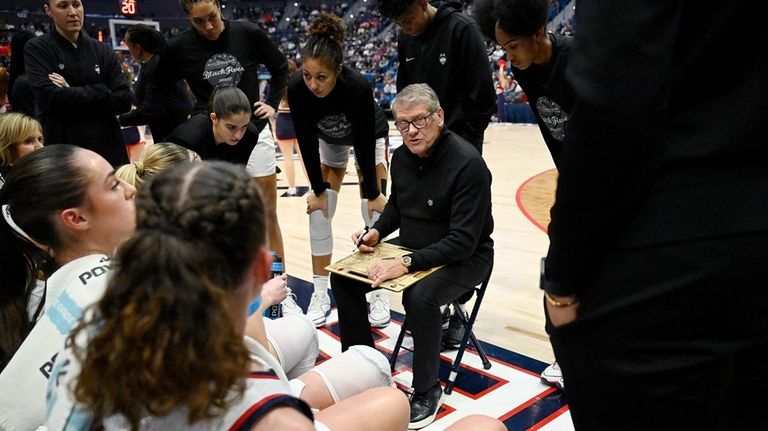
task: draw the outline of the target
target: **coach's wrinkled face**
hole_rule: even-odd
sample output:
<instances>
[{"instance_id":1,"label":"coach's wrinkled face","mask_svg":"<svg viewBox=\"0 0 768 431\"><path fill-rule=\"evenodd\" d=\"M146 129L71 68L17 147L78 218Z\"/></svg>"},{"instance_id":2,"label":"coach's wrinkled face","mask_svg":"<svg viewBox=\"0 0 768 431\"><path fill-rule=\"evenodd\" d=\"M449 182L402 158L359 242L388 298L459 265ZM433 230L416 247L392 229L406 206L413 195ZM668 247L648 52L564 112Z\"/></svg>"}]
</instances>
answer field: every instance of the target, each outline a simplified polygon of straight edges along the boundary
<instances>
[{"instance_id":1,"label":"coach's wrinkled face","mask_svg":"<svg viewBox=\"0 0 768 431\"><path fill-rule=\"evenodd\" d=\"M424 158L429 157L440 134L444 123L444 113L441 107L434 111L430 111L426 103L420 102L416 102L402 106L396 106L396 111L395 126L400 131L405 145L413 154Z\"/></svg>"}]
</instances>

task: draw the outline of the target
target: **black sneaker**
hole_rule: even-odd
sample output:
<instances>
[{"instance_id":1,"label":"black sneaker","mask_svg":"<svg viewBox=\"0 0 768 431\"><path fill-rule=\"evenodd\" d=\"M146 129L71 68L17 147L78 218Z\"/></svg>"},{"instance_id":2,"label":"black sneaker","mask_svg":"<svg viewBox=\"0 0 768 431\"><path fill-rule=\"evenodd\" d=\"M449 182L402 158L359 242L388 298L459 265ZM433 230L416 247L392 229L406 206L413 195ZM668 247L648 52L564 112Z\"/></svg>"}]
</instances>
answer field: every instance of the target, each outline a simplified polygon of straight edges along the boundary
<instances>
[{"instance_id":1,"label":"black sneaker","mask_svg":"<svg viewBox=\"0 0 768 431\"><path fill-rule=\"evenodd\" d=\"M438 381L434 386L423 393L414 394L410 401L410 419L408 427L409 430L420 429L432 423L436 417L443 400L444 393Z\"/></svg>"},{"instance_id":2,"label":"black sneaker","mask_svg":"<svg viewBox=\"0 0 768 431\"><path fill-rule=\"evenodd\" d=\"M465 327L458 314L460 312L464 313L466 318L466 313L460 310L456 310L453 315L451 315L448 328L444 333L442 341L444 351L445 350L454 350L458 349L465 334Z\"/></svg>"}]
</instances>

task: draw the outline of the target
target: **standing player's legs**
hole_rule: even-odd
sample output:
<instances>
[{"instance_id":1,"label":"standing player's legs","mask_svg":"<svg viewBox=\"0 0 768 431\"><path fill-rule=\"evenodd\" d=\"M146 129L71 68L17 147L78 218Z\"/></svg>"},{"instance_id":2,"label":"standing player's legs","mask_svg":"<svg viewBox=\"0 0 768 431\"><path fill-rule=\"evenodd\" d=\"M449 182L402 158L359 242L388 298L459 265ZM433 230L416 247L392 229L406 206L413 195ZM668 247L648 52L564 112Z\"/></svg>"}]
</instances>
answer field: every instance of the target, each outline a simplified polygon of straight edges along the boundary
<instances>
[{"instance_id":1,"label":"standing player's legs","mask_svg":"<svg viewBox=\"0 0 768 431\"><path fill-rule=\"evenodd\" d=\"M283 156L283 165L288 185L287 195L292 196L296 194L296 187L295 170L293 154L295 139L278 139L276 140Z\"/></svg>"},{"instance_id":2,"label":"standing player's legs","mask_svg":"<svg viewBox=\"0 0 768 431\"><path fill-rule=\"evenodd\" d=\"M328 294L329 282L329 272L324 268L331 263L333 246L332 221L335 211L338 194L346 172L349 150L350 146L328 144L320 138L319 143L321 167L324 180L330 184L330 188L326 192L328 196L328 211L326 217L321 210L316 210L310 213L310 244L312 255L313 281L314 289L307 311L307 316L319 327L323 326L330 311L330 298Z\"/></svg>"},{"instance_id":3,"label":"standing player's legs","mask_svg":"<svg viewBox=\"0 0 768 431\"><path fill-rule=\"evenodd\" d=\"M248 161L246 167L247 172L254 178L259 186L266 206L265 209L268 235L271 249L285 262L285 256L282 236L277 215L277 192L276 169L276 156L272 134L268 127L265 127L259 135L258 143L254 148Z\"/></svg>"},{"instance_id":4,"label":"standing player's legs","mask_svg":"<svg viewBox=\"0 0 768 431\"><path fill-rule=\"evenodd\" d=\"M367 297L369 304L369 321L372 327L379 328L383 328L389 325L391 317L390 308L390 299L386 291L381 289L368 293ZM386 196L387 192L388 168L388 138L383 137L376 140L375 158L376 168L376 183L380 192ZM381 214L377 211L369 209L368 200L362 197L362 186L361 189L361 212L365 225L369 227L373 225ZM356 159L357 174L362 185L363 176Z\"/></svg>"}]
</instances>

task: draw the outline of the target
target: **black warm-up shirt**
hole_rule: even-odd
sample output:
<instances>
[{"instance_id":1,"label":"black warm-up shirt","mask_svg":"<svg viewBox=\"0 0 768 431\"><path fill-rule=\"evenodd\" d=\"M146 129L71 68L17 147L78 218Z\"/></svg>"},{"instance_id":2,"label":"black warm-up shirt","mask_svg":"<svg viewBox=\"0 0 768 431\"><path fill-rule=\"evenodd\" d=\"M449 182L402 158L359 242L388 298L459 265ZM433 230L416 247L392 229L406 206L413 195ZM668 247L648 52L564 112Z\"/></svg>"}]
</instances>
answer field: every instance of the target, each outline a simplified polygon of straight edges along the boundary
<instances>
[{"instance_id":1,"label":"black warm-up shirt","mask_svg":"<svg viewBox=\"0 0 768 431\"><path fill-rule=\"evenodd\" d=\"M212 93L216 86L236 86L245 93L251 104L259 101L259 89L258 68L259 64L265 65L271 75L269 93L265 102L276 110L278 106L286 84L288 67L286 58L276 47L265 32L252 23L233 21L225 21L225 28L217 40L210 41L199 35L195 29L190 28L171 41L161 57L158 65L156 82L160 88L168 88L181 79L186 80L196 99L195 113L208 111ZM258 119L254 117L252 121L260 132L267 123L267 119Z\"/></svg>"},{"instance_id":2,"label":"black warm-up shirt","mask_svg":"<svg viewBox=\"0 0 768 431\"><path fill-rule=\"evenodd\" d=\"M217 143L214 137L212 121L207 114L195 114L179 126L167 136L166 141L177 144L194 151L204 160L220 160L243 165L247 164L252 151L258 142L259 132L253 124L249 123L245 133L240 141L235 145L230 145L226 143Z\"/></svg>"},{"instance_id":3,"label":"black warm-up shirt","mask_svg":"<svg viewBox=\"0 0 768 431\"><path fill-rule=\"evenodd\" d=\"M435 91L445 112L445 124L448 129L464 138L478 148L481 148L484 132L497 108L491 70L483 38L476 24L467 16L460 13L461 5L455 2L433 2L432 5L438 8L436 15L422 34L416 37L409 36L401 31L398 37L398 49L399 63L397 78L397 86L398 92L411 83L426 83Z\"/></svg>"},{"instance_id":4,"label":"black warm-up shirt","mask_svg":"<svg viewBox=\"0 0 768 431\"><path fill-rule=\"evenodd\" d=\"M376 129L374 100L371 86L360 73L344 65L332 90L325 98L317 98L304 83L302 70L297 71L290 79L288 85L288 98L297 137L305 167L313 192L318 195L326 190L327 186L322 176L319 152L319 137L330 144L353 145L357 161L363 176L362 190L364 199L375 199L380 193L376 184L375 161L375 151Z\"/></svg>"},{"instance_id":5,"label":"black warm-up shirt","mask_svg":"<svg viewBox=\"0 0 768 431\"><path fill-rule=\"evenodd\" d=\"M122 72L116 56L108 46L89 37L84 30L80 32L76 46L55 31L32 39L25 46L25 57L26 73L30 81L35 95L36 115L42 124L46 145L57 144L71 144L92 150L98 153L115 167L129 162L119 123L115 115L131 110L131 95L128 83ZM58 87L47 77L51 73L57 73L64 77L69 87Z\"/></svg>"},{"instance_id":6,"label":"black warm-up shirt","mask_svg":"<svg viewBox=\"0 0 768 431\"><path fill-rule=\"evenodd\" d=\"M380 218L373 226L383 238L399 228L401 245L413 249L411 271L423 270L463 260L478 254L493 256L493 241L491 236L494 226L491 210L491 174L480 154L476 151L461 137L444 129L436 143L433 152L428 158L421 158L410 152L406 145L400 146L393 154L391 169L392 186L390 198Z\"/></svg>"}]
</instances>

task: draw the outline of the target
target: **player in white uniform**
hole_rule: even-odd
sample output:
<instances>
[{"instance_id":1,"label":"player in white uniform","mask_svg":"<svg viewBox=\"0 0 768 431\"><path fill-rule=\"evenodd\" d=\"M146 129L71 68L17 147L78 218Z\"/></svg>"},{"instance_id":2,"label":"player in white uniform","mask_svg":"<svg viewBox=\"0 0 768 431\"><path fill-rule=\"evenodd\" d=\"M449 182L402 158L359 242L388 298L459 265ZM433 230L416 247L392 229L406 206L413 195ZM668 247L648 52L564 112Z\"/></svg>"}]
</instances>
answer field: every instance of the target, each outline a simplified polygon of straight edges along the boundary
<instances>
[{"instance_id":1,"label":"player in white uniform","mask_svg":"<svg viewBox=\"0 0 768 431\"><path fill-rule=\"evenodd\" d=\"M97 419L108 429L138 428L143 429L173 429L181 426L194 429L283 429L289 420L301 429L313 429L302 402L289 397L293 390L276 360L258 343L245 343L243 337L249 303L259 296L262 284L269 278L271 259L266 243L264 208L258 188L242 167L216 162L199 164L180 164L150 179L137 199L138 229L118 250L115 268L104 296L69 337L69 350L56 360L48 392L48 429L88 429ZM407 401L401 392L386 386L346 397L347 385L326 386L343 400L315 414L317 429L350 430L354 429L387 430L405 429L408 415ZM333 376L368 367L359 357L347 356L341 368L319 366L318 378L334 381ZM371 411L383 411L387 415L372 415Z\"/></svg>"}]
</instances>

